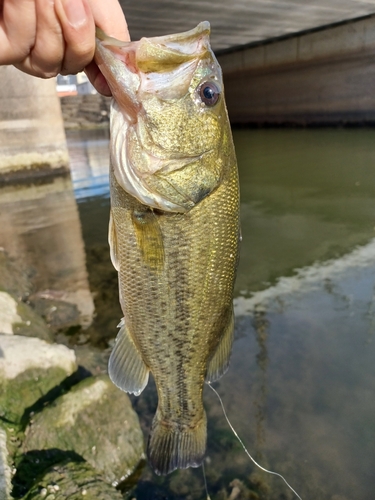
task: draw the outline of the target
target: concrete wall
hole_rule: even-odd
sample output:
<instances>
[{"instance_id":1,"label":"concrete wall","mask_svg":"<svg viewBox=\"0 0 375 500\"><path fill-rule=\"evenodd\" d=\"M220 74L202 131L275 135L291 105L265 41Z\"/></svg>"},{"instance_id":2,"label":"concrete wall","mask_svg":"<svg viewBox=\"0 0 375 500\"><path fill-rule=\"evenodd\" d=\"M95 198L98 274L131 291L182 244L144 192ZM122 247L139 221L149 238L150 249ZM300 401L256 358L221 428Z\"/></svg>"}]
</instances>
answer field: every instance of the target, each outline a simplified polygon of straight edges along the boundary
<instances>
[{"instance_id":1,"label":"concrete wall","mask_svg":"<svg viewBox=\"0 0 375 500\"><path fill-rule=\"evenodd\" d=\"M83 95L79 94L77 95L60 97L60 100L62 113L65 129L78 129L101 128L109 128L109 123L110 106L111 98L109 97L105 97L99 94L93 94Z\"/></svg>"},{"instance_id":2,"label":"concrete wall","mask_svg":"<svg viewBox=\"0 0 375 500\"><path fill-rule=\"evenodd\" d=\"M29 174L38 175L44 175L50 172L65 171L69 170L69 160L59 100L56 94L54 79L50 80L42 80L25 74L12 67L0 67L0 181L2 182L16 178L23 178Z\"/></svg>"},{"instance_id":3,"label":"concrete wall","mask_svg":"<svg viewBox=\"0 0 375 500\"><path fill-rule=\"evenodd\" d=\"M369 18L317 31L302 34L220 55L219 61L223 68L228 110L233 123L274 124L298 124L375 123L375 16Z\"/></svg>"}]
</instances>

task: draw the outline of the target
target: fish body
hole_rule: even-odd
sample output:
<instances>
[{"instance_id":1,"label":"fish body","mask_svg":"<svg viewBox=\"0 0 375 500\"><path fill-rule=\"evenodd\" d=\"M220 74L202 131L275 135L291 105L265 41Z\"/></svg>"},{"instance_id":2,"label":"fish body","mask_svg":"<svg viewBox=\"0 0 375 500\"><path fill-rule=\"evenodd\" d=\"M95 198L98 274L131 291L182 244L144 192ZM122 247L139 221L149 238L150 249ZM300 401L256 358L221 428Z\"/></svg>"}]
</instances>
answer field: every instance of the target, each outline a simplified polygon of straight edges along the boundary
<instances>
[{"instance_id":1,"label":"fish body","mask_svg":"<svg viewBox=\"0 0 375 500\"><path fill-rule=\"evenodd\" d=\"M233 289L238 259L239 237L239 184L234 148L224 100L221 70L209 45L209 24L205 21L189 32L131 42L119 42L98 31L96 59L111 88L114 98L111 110L111 166L110 170L111 214L109 236L112 260L119 274L120 300L124 316L109 363L109 373L114 383L126 392L140 394L147 384L150 371L154 377L158 394L158 407L153 421L147 453L152 469L159 474L166 474L178 468L196 467L202 463L206 447L206 418L202 398L204 382L217 380L227 370L233 338Z\"/></svg>"}]
</instances>

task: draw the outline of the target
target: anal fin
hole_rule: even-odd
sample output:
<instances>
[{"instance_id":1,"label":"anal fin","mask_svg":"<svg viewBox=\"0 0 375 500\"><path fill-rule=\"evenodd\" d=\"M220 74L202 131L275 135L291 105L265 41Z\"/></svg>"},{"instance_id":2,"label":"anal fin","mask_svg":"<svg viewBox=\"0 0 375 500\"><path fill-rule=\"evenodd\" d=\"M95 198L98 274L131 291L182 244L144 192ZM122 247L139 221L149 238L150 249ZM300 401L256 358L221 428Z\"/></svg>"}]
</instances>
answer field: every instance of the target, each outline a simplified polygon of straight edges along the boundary
<instances>
[{"instance_id":1,"label":"anal fin","mask_svg":"<svg viewBox=\"0 0 375 500\"><path fill-rule=\"evenodd\" d=\"M224 331L223 335L217 348L214 354L210 360L208 364L206 378L206 382L213 382L219 379L223 375L225 374L229 366L229 361L233 342L234 330L234 316L233 309L232 307L228 317L228 321Z\"/></svg>"},{"instance_id":2,"label":"anal fin","mask_svg":"<svg viewBox=\"0 0 375 500\"><path fill-rule=\"evenodd\" d=\"M116 343L110 356L108 368L109 375L113 383L123 391L137 395L141 393L148 383L149 371L130 335L126 328L123 319L119 326L121 327L116 339Z\"/></svg>"}]
</instances>

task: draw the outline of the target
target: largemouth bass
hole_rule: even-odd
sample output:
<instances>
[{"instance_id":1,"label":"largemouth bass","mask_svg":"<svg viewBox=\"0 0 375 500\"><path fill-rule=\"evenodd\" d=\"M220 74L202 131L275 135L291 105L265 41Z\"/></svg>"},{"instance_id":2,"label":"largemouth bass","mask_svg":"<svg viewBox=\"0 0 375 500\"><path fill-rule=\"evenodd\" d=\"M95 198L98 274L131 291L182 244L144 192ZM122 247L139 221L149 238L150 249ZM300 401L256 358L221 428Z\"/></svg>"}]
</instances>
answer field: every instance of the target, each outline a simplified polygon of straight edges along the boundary
<instances>
[{"instance_id":1,"label":"largemouth bass","mask_svg":"<svg viewBox=\"0 0 375 500\"><path fill-rule=\"evenodd\" d=\"M136 42L121 42L97 31L96 60L110 87L114 97L111 108L110 174L111 208L109 239L112 261L119 274L120 300L124 316L109 363L109 376L121 390L139 395L147 384L150 371L154 377L158 394L158 404L149 439L147 453L150 465L157 474L166 474L178 468L197 467L203 462L206 446L206 416L202 400L204 381L216 381L227 370L233 338L233 289L238 259L239 235L239 188L235 153L224 99L222 72L209 44L210 24L204 21L191 31L174 35L142 39Z\"/></svg>"}]
</instances>

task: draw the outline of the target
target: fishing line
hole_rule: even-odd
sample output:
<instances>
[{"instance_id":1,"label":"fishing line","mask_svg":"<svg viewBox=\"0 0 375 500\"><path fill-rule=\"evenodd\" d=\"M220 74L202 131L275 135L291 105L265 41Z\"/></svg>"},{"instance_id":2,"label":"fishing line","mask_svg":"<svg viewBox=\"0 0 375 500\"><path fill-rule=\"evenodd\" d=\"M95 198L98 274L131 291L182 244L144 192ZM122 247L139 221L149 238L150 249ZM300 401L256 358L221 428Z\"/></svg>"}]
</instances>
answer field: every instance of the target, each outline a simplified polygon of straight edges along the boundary
<instances>
[{"instance_id":1,"label":"fishing line","mask_svg":"<svg viewBox=\"0 0 375 500\"><path fill-rule=\"evenodd\" d=\"M223 412L225 418L229 426L243 448L245 452L254 464L263 471L270 474L275 475L281 478L291 491L297 496L299 500L303 500L302 499L281 474L266 469L256 462L254 458L252 457L239 436L232 425L228 417L221 398L217 391L216 391L209 382L207 384L217 396L221 405Z\"/></svg>"},{"instance_id":2,"label":"fishing line","mask_svg":"<svg viewBox=\"0 0 375 500\"><path fill-rule=\"evenodd\" d=\"M211 500L208 490L207 482L206 477L205 469L204 464L204 460L202 463L202 469L204 481L205 488L206 494L206 500Z\"/></svg>"}]
</instances>

